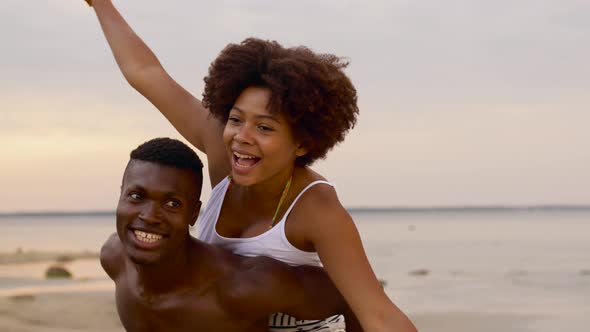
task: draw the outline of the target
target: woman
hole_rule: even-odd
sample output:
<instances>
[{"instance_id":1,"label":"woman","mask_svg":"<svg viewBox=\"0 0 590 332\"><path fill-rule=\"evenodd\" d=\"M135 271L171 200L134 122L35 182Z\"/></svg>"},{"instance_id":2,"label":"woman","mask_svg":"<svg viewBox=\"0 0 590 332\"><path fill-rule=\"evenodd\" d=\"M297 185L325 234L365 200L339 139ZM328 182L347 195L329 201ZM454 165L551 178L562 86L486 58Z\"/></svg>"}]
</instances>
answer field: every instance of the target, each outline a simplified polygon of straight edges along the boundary
<instances>
[{"instance_id":1,"label":"woman","mask_svg":"<svg viewBox=\"0 0 590 332\"><path fill-rule=\"evenodd\" d=\"M245 255L267 255L291 264L322 264L360 321L365 331L415 331L414 326L386 295L368 263L358 232L350 216L340 203L332 185L308 167L314 161L325 156L328 150L343 140L346 133L355 124L357 112L356 91L342 70L347 65L334 55L318 55L303 47L287 49L277 43L249 38L242 43L228 45L210 67L202 103L180 86L168 75L155 56L127 24L109 0L93 0L92 4L121 71L132 86L154 104L188 141L207 155L210 178L213 189L211 198L199 222L199 239L225 246L237 253Z\"/></svg>"}]
</instances>

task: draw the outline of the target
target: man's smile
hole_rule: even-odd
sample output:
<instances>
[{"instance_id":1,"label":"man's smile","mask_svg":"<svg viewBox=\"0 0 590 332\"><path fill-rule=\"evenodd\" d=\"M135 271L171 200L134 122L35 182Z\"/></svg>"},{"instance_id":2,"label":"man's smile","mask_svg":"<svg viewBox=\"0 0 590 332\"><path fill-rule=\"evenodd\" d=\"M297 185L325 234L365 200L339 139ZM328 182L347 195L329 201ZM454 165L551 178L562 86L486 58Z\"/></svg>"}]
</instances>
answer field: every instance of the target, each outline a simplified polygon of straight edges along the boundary
<instances>
[{"instance_id":1,"label":"man's smile","mask_svg":"<svg viewBox=\"0 0 590 332\"><path fill-rule=\"evenodd\" d=\"M143 249L153 249L161 245L164 240L168 237L160 232L149 230L142 228L129 227L129 236L134 246Z\"/></svg>"},{"instance_id":2,"label":"man's smile","mask_svg":"<svg viewBox=\"0 0 590 332\"><path fill-rule=\"evenodd\" d=\"M135 230L134 233L137 239L143 242L148 243L153 243L157 242L162 239L162 236L158 234L144 232L139 230Z\"/></svg>"}]
</instances>

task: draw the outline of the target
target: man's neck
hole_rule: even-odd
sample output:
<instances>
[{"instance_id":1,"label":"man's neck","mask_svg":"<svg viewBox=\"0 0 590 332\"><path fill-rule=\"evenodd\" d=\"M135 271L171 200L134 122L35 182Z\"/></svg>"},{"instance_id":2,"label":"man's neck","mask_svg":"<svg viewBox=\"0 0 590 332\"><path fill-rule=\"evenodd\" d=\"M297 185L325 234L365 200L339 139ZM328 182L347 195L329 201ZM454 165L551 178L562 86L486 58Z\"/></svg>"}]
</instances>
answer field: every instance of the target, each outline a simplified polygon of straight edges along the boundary
<instances>
[{"instance_id":1,"label":"man's neck","mask_svg":"<svg viewBox=\"0 0 590 332\"><path fill-rule=\"evenodd\" d=\"M194 276L197 275L205 277L204 273L200 273L196 270L202 270L201 264L195 264L194 257L199 257L197 253L198 249L189 240L184 248L179 248L177 254L173 255L162 262L152 265L144 265L134 264L137 275L137 286L141 293L147 295L152 295L168 293L194 285Z\"/></svg>"}]
</instances>

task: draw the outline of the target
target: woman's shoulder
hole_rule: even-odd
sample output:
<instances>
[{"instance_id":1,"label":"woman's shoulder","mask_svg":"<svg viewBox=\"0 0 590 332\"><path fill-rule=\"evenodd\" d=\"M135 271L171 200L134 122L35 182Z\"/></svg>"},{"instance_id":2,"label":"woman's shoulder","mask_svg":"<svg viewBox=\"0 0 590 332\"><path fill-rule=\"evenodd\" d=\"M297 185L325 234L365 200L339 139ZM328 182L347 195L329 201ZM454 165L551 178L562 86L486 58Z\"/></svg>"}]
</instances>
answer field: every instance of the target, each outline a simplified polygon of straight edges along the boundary
<instances>
[{"instance_id":1,"label":"woman's shoulder","mask_svg":"<svg viewBox=\"0 0 590 332\"><path fill-rule=\"evenodd\" d=\"M311 219L323 218L325 213L338 215L342 213L347 213L338 198L337 193L332 183L323 176L307 167L299 174L300 177L297 182L294 192L296 195L300 195L291 213L292 217L313 218ZM302 193L303 189L306 191Z\"/></svg>"},{"instance_id":2,"label":"woman's shoulder","mask_svg":"<svg viewBox=\"0 0 590 332\"><path fill-rule=\"evenodd\" d=\"M299 196L288 216L286 231L288 239L293 243L298 243L306 248L317 252L316 242L326 240L325 234L331 233L335 229L341 229L344 224L353 224L352 218L339 201L335 188L330 184L319 183L309 187L310 184L316 181L327 181L324 177L313 171L310 170L303 175L307 176L297 185L301 187L296 192ZM306 191L301 194L301 189L308 187Z\"/></svg>"},{"instance_id":3,"label":"woman's shoulder","mask_svg":"<svg viewBox=\"0 0 590 332\"><path fill-rule=\"evenodd\" d=\"M309 204L319 199L336 198L336 192L332 183L323 176L308 167L303 167L295 170L292 187L293 198L298 197L297 203L294 208L298 205L305 204Z\"/></svg>"},{"instance_id":4,"label":"woman's shoulder","mask_svg":"<svg viewBox=\"0 0 590 332\"><path fill-rule=\"evenodd\" d=\"M335 189L332 185L322 184L321 183L309 187L299 198L295 203L288 217L286 233L289 240L299 243L304 243L307 249L313 249L313 251L319 252L318 243L334 244L335 238L329 234L334 234L334 230L349 229L354 223L348 211L344 208L339 200ZM325 181L324 177L313 175L306 181L308 185L316 181ZM299 238L299 242L295 241ZM293 236L296 234L300 236Z\"/></svg>"}]
</instances>

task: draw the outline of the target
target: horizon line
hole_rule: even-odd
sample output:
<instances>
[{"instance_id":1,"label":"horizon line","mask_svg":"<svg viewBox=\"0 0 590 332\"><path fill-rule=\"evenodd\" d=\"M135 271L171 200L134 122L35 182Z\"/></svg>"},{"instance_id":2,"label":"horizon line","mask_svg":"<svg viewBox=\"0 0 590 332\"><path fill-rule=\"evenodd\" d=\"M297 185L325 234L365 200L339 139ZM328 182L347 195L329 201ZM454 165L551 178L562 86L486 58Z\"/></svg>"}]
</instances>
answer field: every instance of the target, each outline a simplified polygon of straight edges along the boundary
<instances>
[{"instance_id":1,"label":"horizon line","mask_svg":"<svg viewBox=\"0 0 590 332\"><path fill-rule=\"evenodd\" d=\"M347 211L352 213L373 212L426 212L430 211L435 212L486 211L529 211L542 210L546 211L551 210L586 210L590 211L590 204L548 204L526 205L517 204L513 205L507 204L493 204L489 205L439 205L409 206L363 206L345 207ZM73 210L69 211L65 210L32 210L26 211L0 212L0 217L27 217L50 216L110 216L115 215L115 210Z\"/></svg>"}]
</instances>

